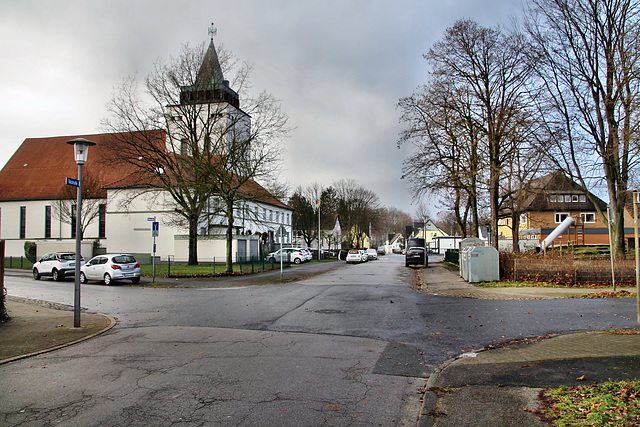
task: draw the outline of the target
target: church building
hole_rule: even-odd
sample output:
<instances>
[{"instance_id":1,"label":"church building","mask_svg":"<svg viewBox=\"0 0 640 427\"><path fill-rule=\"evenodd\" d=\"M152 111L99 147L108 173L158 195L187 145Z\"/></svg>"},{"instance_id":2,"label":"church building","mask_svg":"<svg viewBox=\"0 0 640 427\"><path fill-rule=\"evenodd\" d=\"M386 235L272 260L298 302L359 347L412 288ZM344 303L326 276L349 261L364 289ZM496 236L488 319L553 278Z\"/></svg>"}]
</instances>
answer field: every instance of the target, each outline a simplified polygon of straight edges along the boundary
<instances>
[{"instance_id":1,"label":"church building","mask_svg":"<svg viewBox=\"0 0 640 427\"><path fill-rule=\"evenodd\" d=\"M54 251L75 251L75 187L67 185L67 178L77 178L77 167L69 140L84 138L97 144L89 149L88 158L83 168L82 254L86 260L98 252L135 254L143 263L151 256L155 240L156 257L181 262L188 260L189 248L188 228L175 217L175 203L168 191L140 178L143 174L130 162L114 162L112 143L127 138L153 140L177 157L188 158L193 148L180 135L179 124L187 119L182 114L186 105L206 106L202 111L215 109L231 129L226 135L228 145L241 139L251 131L251 118L241 110L239 97L224 78L212 39L193 85L181 87L179 103L165 106L167 129L147 130L136 132L27 138L0 171L0 239L6 241L6 256L23 257L25 241L37 243L37 256ZM234 207L233 260L246 259L273 249L277 243L291 243L292 209L250 178L242 184ZM198 258L200 262L224 262L226 251L226 215L210 211L204 213L198 224ZM158 223L157 237L152 236L152 223Z\"/></svg>"}]
</instances>

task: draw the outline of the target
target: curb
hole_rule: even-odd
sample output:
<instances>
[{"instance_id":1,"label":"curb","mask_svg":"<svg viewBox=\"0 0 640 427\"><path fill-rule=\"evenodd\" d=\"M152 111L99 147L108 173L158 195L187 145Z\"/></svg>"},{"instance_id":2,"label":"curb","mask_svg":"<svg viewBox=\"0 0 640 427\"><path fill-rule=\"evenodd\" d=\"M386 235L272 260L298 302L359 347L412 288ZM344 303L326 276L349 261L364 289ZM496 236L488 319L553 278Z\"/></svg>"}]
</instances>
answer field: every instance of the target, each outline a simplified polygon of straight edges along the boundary
<instances>
[{"instance_id":1,"label":"curb","mask_svg":"<svg viewBox=\"0 0 640 427\"><path fill-rule=\"evenodd\" d=\"M98 331L86 336L70 342L34 352L20 355L5 359L0 360L0 365L10 363L19 360L54 351L74 345L93 338L106 332L113 328L117 323L116 319L111 316L99 313L94 313L109 320L109 325ZM17 300L29 301L37 304L42 301L36 300L31 300L14 297ZM69 307L58 304L55 304L65 307ZM61 310L65 308L57 308Z\"/></svg>"}]
</instances>

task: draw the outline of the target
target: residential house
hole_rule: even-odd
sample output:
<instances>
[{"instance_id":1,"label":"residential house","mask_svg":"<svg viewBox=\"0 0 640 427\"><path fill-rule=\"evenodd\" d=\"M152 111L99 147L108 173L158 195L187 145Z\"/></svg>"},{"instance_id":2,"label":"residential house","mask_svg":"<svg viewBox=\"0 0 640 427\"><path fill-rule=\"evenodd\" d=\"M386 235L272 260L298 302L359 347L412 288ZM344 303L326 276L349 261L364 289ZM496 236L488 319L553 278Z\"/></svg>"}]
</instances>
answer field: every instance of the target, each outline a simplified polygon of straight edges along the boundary
<instances>
[{"instance_id":1,"label":"residential house","mask_svg":"<svg viewBox=\"0 0 640 427\"><path fill-rule=\"evenodd\" d=\"M556 244L571 241L581 244L605 244L609 242L607 227L598 216L596 206L606 213L607 204L592 193L589 193L595 201L595 205L590 199L580 185L567 178L562 172L556 171L530 182L528 193L520 207L521 214L518 232L521 248L525 249L537 246L545 238L568 217L576 218L576 223L556 239ZM514 231L509 211L502 211L499 223L499 233L501 240L511 239Z\"/></svg>"},{"instance_id":2,"label":"residential house","mask_svg":"<svg viewBox=\"0 0 640 427\"><path fill-rule=\"evenodd\" d=\"M428 219L424 222L415 222L413 228L413 234L410 236L413 238L425 238L425 243L428 248L437 249L438 243L438 239L436 238L447 236L449 235L437 226L435 224L431 219Z\"/></svg>"}]
</instances>

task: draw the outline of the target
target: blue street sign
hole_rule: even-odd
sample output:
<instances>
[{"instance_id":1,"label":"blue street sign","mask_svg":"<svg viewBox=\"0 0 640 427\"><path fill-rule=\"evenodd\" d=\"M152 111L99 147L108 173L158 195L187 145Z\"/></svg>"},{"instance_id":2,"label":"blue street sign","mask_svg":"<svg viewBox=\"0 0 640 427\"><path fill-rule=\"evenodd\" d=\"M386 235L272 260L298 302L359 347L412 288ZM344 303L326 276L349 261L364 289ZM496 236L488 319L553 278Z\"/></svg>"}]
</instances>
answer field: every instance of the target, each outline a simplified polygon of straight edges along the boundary
<instances>
[{"instance_id":1,"label":"blue street sign","mask_svg":"<svg viewBox=\"0 0 640 427\"><path fill-rule=\"evenodd\" d=\"M152 222L152 221L156 221L156 217L155 216L153 217L149 217L148 216L147 221Z\"/></svg>"},{"instance_id":2,"label":"blue street sign","mask_svg":"<svg viewBox=\"0 0 640 427\"><path fill-rule=\"evenodd\" d=\"M158 237L159 233L159 222L153 222L152 225L152 237Z\"/></svg>"},{"instance_id":3,"label":"blue street sign","mask_svg":"<svg viewBox=\"0 0 640 427\"><path fill-rule=\"evenodd\" d=\"M75 186L75 187L79 187L79 180L66 177L66 185Z\"/></svg>"}]
</instances>

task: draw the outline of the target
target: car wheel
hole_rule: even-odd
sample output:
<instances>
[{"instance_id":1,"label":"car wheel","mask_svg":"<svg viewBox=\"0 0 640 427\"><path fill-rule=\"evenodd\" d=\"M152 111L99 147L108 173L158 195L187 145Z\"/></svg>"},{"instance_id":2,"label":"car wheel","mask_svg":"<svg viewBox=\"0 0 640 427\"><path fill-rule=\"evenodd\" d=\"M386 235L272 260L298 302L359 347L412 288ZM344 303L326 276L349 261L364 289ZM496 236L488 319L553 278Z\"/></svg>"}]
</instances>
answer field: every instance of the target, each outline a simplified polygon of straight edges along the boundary
<instances>
[{"instance_id":1,"label":"car wheel","mask_svg":"<svg viewBox=\"0 0 640 427\"><path fill-rule=\"evenodd\" d=\"M104 278L104 284L106 285L110 285L112 283L112 279L110 275L107 273L105 273Z\"/></svg>"},{"instance_id":2,"label":"car wheel","mask_svg":"<svg viewBox=\"0 0 640 427\"><path fill-rule=\"evenodd\" d=\"M138 284L140 281L140 277L134 277L136 278L132 278L131 280L133 284Z\"/></svg>"},{"instance_id":3,"label":"car wheel","mask_svg":"<svg viewBox=\"0 0 640 427\"><path fill-rule=\"evenodd\" d=\"M274 257L273 257L269 259L269 262L272 264L274 264L276 261Z\"/></svg>"},{"instance_id":4,"label":"car wheel","mask_svg":"<svg viewBox=\"0 0 640 427\"><path fill-rule=\"evenodd\" d=\"M85 284L87 283L87 279L84 273L82 272L81 271L79 278L80 283Z\"/></svg>"},{"instance_id":5,"label":"car wheel","mask_svg":"<svg viewBox=\"0 0 640 427\"><path fill-rule=\"evenodd\" d=\"M38 270L36 269L38 268L34 268L33 271L33 277L35 280L39 280L41 276L40 275Z\"/></svg>"},{"instance_id":6,"label":"car wheel","mask_svg":"<svg viewBox=\"0 0 640 427\"><path fill-rule=\"evenodd\" d=\"M54 281L58 281L62 280L62 276L57 269L53 269L52 273L52 277Z\"/></svg>"},{"instance_id":7,"label":"car wheel","mask_svg":"<svg viewBox=\"0 0 640 427\"><path fill-rule=\"evenodd\" d=\"M294 261L295 264L300 264L301 262L300 258L295 258Z\"/></svg>"}]
</instances>

